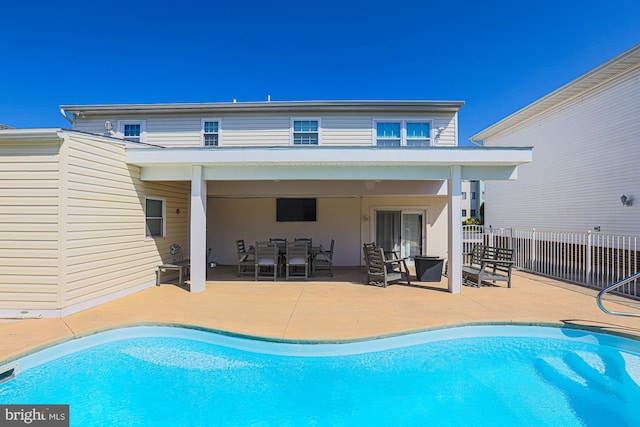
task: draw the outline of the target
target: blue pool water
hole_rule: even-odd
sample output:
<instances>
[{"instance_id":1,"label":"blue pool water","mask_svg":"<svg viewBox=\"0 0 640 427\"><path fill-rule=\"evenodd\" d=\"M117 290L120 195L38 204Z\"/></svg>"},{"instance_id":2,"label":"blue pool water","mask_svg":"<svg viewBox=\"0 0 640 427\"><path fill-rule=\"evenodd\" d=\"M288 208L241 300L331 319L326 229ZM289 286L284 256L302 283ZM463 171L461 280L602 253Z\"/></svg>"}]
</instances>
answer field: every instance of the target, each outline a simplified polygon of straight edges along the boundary
<instances>
[{"instance_id":1,"label":"blue pool water","mask_svg":"<svg viewBox=\"0 0 640 427\"><path fill-rule=\"evenodd\" d=\"M638 342L580 331L553 328L492 326L455 328L359 343L306 345L254 341L181 328L143 327L111 331L64 344L18 360L19 374L0 386L0 403L70 404L71 425L208 426L218 425L295 426L412 425L545 426L640 425L640 355Z\"/></svg>"}]
</instances>

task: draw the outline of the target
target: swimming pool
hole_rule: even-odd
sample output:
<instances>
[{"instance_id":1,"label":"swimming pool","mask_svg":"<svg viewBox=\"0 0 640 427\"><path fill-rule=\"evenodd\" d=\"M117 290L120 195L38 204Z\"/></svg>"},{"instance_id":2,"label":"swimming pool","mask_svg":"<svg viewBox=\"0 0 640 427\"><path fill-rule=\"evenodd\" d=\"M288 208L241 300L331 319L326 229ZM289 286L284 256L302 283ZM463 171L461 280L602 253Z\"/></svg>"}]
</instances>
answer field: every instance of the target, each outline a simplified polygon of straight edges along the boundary
<instances>
[{"instance_id":1,"label":"swimming pool","mask_svg":"<svg viewBox=\"0 0 640 427\"><path fill-rule=\"evenodd\" d=\"M135 327L110 331L71 341L18 360L18 375L0 386L0 403L27 403L70 404L71 425L83 426L96 425L186 426L193 425L486 425L578 426L587 425L640 425L640 414L635 408L640 399L640 342L572 329L508 326L469 326L352 343L303 344L260 341L177 327Z\"/></svg>"}]
</instances>

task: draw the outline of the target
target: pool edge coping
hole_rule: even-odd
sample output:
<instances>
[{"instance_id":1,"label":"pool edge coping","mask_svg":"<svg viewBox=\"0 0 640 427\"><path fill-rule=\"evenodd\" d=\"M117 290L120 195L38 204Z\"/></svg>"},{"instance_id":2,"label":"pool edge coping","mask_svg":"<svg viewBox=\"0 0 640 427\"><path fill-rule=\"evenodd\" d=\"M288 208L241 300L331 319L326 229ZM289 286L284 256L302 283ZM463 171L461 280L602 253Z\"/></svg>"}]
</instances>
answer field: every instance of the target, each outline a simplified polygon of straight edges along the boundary
<instances>
[{"instance_id":1,"label":"pool edge coping","mask_svg":"<svg viewBox=\"0 0 640 427\"><path fill-rule=\"evenodd\" d=\"M627 339L640 343L640 338L636 335L613 330L607 330L603 327L568 323L536 322L494 321L465 322L394 332L384 334L353 338L333 339L291 339L247 334L238 332L222 330L199 325L173 322L155 322L131 322L94 329L78 333L72 332L69 336L54 340L22 352L13 355L5 359L0 360L0 368L6 367L19 360L50 348L76 340L119 329L125 329L139 327L159 327L182 328L197 331L213 333L226 337L259 341L270 343L314 345L315 344L346 344L373 341L422 333L456 328L478 326L522 326L547 327L561 329L579 330Z\"/></svg>"}]
</instances>

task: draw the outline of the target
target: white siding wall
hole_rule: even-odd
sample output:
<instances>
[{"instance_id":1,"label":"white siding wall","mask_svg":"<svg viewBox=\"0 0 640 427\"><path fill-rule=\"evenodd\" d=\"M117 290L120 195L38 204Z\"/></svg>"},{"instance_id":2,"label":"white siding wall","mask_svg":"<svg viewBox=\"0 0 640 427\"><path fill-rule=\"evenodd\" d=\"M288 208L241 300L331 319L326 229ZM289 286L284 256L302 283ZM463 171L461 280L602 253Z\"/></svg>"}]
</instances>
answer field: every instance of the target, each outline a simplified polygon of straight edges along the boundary
<instances>
[{"instance_id":1,"label":"white siding wall","mask_svg":"<svg viewBox=\"0 0 640 427\"><path fill-rule=\"evenodd\" d=\"M224 265L234 265L237 261L235 241L244 238L246 245L253 245L257 241L280 237L292 240L298 237L311 237L314 243L328 246L332 238L336 240L334 264L338 266L353 266L362 264L362 243L373 241L373 209L423 209L427 211L426 225L427 241L426 253L430 255L446 257L447 245L447 220L446 197L326 197L318 198L318 222L276 222L276 198L220 198L208 199L207 216L207 246L212 248L213 260ZM365 214L370 220L364 220Z\"/></svg>"},{"instance_id":2,"label":"white siding wall","mask_svg":"<svg viewBox=\"0 0 640 427\"><path fill-rule=\"evenodd\" d=\"M321 127L320 145L350 145L371 146L374 141L374 120L393 119L397 120L408 119L432 120L433 130L441 127L446 128L434 144L446 146L455 146L457 139L457 114L434 114L421 116L413 114L331 114L319 115L302 112L294 115L285 114L213 115L220 120L220 146L290 146L290 129L292 117L299 118L319 118ZM201 122L203 118L213 118L208 116L160 116L151 118L143 117L126 117L126 120L145 120L146 143L170 147L189 146L201 146ZM73 127L77 130L106 136L104 124L110 120L116 133L118 129L118 117L108 117L78 119Z\"/></svg>"},{"instance_id":3,"label":"white siding wall","mask_svg":"<svg viewBox=\"0 0 640 427\"><path fill-rule=\"evenodd\" d=\"M534 146L533 162L520 167L518 181L486 182L485 195L486 225L503 226L534 227L540 229L592 230L596 226L600 226L603 233L640 234L640 145L640 69L581 96L566 105L558 107L540 117L509 132L485 141L488 146ZM634 207L622 207L619 197L623 194L634 197Z\"/></svg>"},{"instance_id":4,"label":"white siding wall","mask_svg":"<svg viewBox=\"0 0 640 427\"><path fill-rule=\"evenodd\" d=\"M14 309L31 308L55 308L58 304L58 253L59 247L58 218L58 209L60 188L59 172L59 144L42 145L21 142L19 146L0 145L0 308Z\"/></svg>"},{"instance_id":5,"label":"white siding wall","mask_svg":"<svg viewBox=\"0 0 640 427\"><path fill-rule=\"evenodd\" d=\"M244 238L246 245L252 245L256 242L276 237L286 238L292 240L298 237L311 237L315 245L329 246L332 238L336 240L334 265L351 266L360 264L360 198L318 198L317 203L318 222L276 222L276 198L213 198L208 200L207 215L207 245L212 248L213 259L222 264L231 265L236 264L236 240Z\"/></svg>"},{"instance_id":6,"label":"white siding wall","mask_svg":"<svg viewBox=\"0 0 640 427\"><path fill-rule=\"evenodd\" d=\"M66 306L78 303L153 281L155 276L155 267L165 261L170 261L168 246L176 241L184 250L188 252L189 183L169 182L147 183L139 180L139 168L125 165L124 160L124 145L117 142L113 143L82 137L70 136L68 140L68 155L65 166L67 186L66 190L65 229L64 255L66 262L64 267L65 279L62 284ZM163 239L150 240L145 238L145 218L144 211L145 195L166 198L166 225L167 235ZM181 214L175 214L178 207Z\"/></svg>"}]
</instances>

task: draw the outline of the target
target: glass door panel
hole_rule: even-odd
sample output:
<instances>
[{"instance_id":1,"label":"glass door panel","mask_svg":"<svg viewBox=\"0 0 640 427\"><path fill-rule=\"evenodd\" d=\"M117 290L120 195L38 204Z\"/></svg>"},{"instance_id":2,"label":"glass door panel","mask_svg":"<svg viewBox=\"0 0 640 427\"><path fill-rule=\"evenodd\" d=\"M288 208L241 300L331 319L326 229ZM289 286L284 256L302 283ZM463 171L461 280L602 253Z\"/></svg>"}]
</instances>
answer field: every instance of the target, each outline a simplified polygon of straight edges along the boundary
<instances>
[{"instance_id":1,"label":"glass door panel","mask_svg":"<svg viewBox=\"0 0 640 427\"><path fill-rule=\"evenodd\" d=\"M425 211L396 210L398 211L376 211L375 236L375 241L378 246L382 247L385 252L395 251L399 256L409 258L412 263L414 255L422 255L425 242L425 230L424 225Z\"/></svg>"},{"instance_id":2,"label":"glass door panel","mask_svg":"<svg viewBox=\"0 0 640 427\"><path fill-rule=\"evenodd\" d=\"M413 259L415 255L423 255L423 213L408 213L402 212L402 226L403 232L401 236L401 251L400 253L401 257L405 257Z\"/></svg>"}]
</instances>

